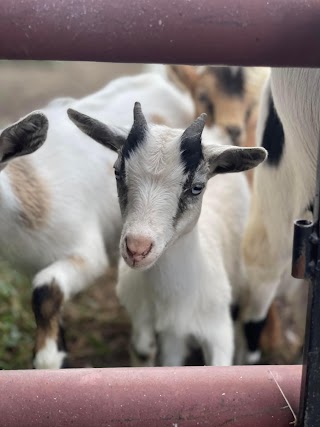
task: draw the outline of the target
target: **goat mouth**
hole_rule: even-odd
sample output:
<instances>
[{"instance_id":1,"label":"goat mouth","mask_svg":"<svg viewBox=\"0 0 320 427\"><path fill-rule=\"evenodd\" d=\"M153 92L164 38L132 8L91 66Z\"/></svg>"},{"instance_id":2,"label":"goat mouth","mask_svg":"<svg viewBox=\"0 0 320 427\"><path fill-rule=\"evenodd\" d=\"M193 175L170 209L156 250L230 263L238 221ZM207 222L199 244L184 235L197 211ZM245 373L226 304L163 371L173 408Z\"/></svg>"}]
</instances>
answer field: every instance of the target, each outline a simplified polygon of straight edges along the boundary
<instances>
[{"instance_id":1,"label":"goat mouth","mask_svg":"<svg viewBox=\"0 0 320 427\"><path fill-rule=\"evenodd\" d=\"M157 258L149 257L150 254L143 256L139 259L135 259L131 257L126 253L123 253L122 256L128 266L134 269L141 270L146 270L153 266L154 264L157 260Z\"/></svg>"}]
</instances>

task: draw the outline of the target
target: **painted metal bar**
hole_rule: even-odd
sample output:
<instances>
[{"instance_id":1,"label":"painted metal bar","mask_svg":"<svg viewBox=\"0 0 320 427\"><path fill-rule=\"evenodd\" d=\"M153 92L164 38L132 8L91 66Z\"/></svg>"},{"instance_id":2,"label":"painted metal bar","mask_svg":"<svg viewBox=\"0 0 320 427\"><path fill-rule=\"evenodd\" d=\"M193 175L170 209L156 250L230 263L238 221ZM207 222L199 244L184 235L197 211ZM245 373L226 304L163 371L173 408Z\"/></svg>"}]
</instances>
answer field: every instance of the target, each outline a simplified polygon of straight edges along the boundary
<instances>
[{"instance_id":1,"label":"painted metal bar","mask_svg":"<svg viewBox=\"0 0 320 427\"><path fill-rule=\"evenodd\" d=\"M320 0L163 0L159 1L145 0L0 0L0 58L9 59L76 60L118 62L253 65L288 66L320 66Z\"/></svg>"},{"instance_id":2,"label":"painted metal bar","mask_svg":"<svg viewBox=\"0 0 320 427\"><path fill-rule=\"evenodd\" d=\"M47 427L82 426L99 427L103 426L158 427L229 426L244 427L287 427L294 418L290 409L280 390L281 389L294 412L297 413L299 400L301 376L301 366L255 366L251 367L201 367L157 368L85 369L50 371L0 371L0 425L4 427L28 426Z\"/></svg>"}]
</instances>

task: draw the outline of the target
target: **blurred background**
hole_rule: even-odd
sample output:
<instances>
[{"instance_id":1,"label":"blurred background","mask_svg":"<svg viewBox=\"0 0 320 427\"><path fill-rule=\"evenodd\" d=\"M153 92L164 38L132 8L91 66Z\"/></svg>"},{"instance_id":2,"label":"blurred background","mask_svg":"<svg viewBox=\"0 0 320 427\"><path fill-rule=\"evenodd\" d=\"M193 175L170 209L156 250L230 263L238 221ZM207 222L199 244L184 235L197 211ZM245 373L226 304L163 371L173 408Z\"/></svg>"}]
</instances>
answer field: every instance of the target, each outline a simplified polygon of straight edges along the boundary
<instances>
[{"instance_id":1,"label":"blurred background","mask_svg":"<svg viewBox=\"0 0 320 427\"><path fill-rule=\"evenodd\" d=\"M0 129L35 109L44 107L47 102L57 97L69 96L78 98L96 91L113 79L123 75L132 75L142 71L143 66L134 64L111 64L72 62L22 61L0 61ZM103 280L66 304L64 312L64 320L66 327L66 338L72 366L77 367L100 367L129 366L128 346L130 331L129 322L124 310L120 308L115 296L115 273L110 271ZM31 284L29 280L10 268L5 262L0 260L0 369L26 369L32 367L32 354L35 331L35 325L31 305ZM296 363L299 359L303 340L306 293L307 286L298 289L289 301L282 297L276 301L281 316L285 339L276 353L265 358L265 363Z\"/></svg>"}]
</instances>

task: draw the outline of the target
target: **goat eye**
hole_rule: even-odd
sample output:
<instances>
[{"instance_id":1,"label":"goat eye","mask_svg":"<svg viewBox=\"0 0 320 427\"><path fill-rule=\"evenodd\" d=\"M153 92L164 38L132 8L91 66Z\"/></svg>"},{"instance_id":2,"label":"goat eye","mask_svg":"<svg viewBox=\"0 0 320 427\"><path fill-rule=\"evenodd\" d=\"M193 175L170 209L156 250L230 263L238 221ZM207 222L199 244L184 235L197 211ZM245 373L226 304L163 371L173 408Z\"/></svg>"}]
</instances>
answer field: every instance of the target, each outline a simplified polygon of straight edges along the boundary
<instances>
[{"instance_id":1,"label":"goat eye","mask_svg":"<svg viewBox=\"0 0 320 427\"><path fill-rule=\"evenodd\" d=\"M194 185L191 189L191 193L194 195L199 195L202 191L204 187L205 186L201 184L198 184Z\"/></svg>"}]
</instances>

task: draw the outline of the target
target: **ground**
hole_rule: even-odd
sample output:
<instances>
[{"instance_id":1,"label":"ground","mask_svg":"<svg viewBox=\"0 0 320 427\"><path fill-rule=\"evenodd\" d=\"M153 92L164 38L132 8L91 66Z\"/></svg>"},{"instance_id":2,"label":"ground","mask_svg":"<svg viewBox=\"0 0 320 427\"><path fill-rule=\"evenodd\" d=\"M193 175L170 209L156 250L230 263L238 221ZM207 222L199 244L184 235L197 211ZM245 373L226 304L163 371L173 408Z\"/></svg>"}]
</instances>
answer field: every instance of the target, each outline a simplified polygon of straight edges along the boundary
<instances>
[{"instance_id":1,"label":"ground","mask_svg":"<svg viewBox=\"0 0 320 427\"><path fill-rule=\"evenodd\" d=\"M121 75L135 73L141 70L141 65L24 61L0 61L0 126L4 126L35 109L40 108L53 98L63 96L81 97L98 89L106 84L109 80ZM66 328L66 335L72 366L77 367L93 366L98 367L129 366L128 349L130 326L124 310L119 307L115 295L115 275L109 272L109 276L66 305L64 312L64 320ZM35 327L30 301L31 295L31 286L28 280L3 263L0 266L0 369L23 369L30 368ZM285 339L278 352L266 355L265 362L272 363L295 363L302 344L306 290L302 288L295 295L291 304L282 299L277 302L284 325Z\"/></svg>"}]
</instances>

